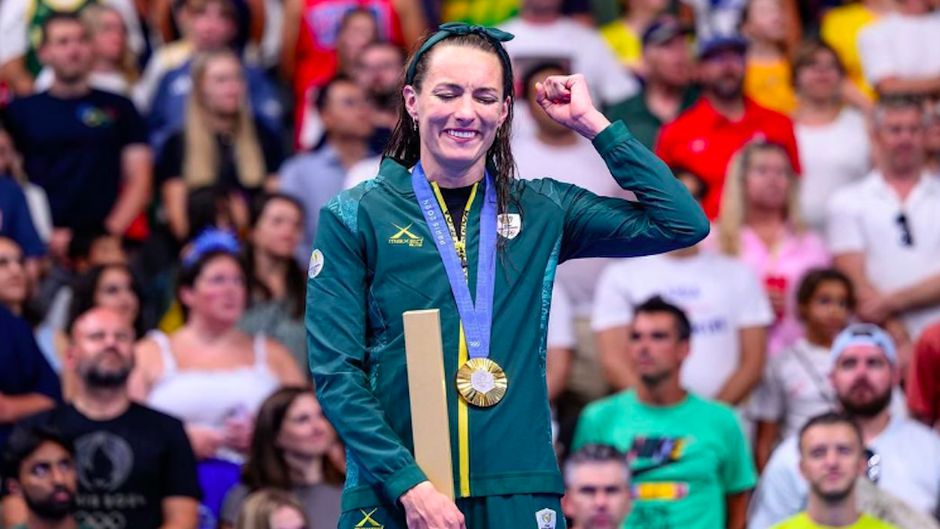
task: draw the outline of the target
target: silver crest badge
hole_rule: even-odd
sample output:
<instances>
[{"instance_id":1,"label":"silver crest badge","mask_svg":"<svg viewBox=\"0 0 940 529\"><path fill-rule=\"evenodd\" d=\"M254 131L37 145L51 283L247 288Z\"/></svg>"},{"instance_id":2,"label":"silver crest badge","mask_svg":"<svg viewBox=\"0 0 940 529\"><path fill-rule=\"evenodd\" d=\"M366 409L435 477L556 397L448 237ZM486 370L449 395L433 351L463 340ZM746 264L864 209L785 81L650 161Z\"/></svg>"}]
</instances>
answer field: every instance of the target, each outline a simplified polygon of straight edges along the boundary
<instances>
[{"instance_id":1,"label":"silver crest badge","mask_svg":"<svg viewBox=\"0 0 940 529\"><path fill-rule=\"evenodd\" d=\"M308 268L308 277L311 279L315 278L322 270L324 263L324 258L323 254L319 249L315 249L311 254Z\"/></svg>"},{"instance_id":2,"label":"silver crest badge","mask_svg":"<svg viewBox=\"0 0 940 529\"><path fill-rule=\"evenodd\" d=\"M510 240L513 239L521 232L522 226L521 216L518 214L512 213L510 214L500 214L497 218L497 232L500 236Z\"/></svg>"},{"instance_id":3,"label":"silver crest badge","mask_svg":"<svg viewBox=\"0 0 940 529\"><path fill-rule=\"evenodd\" d=\"M538 529L555 529L556 525L556 513L554 510L546 508L535 513L536 521L537 519Z\"/></svg>"}]
</instances>

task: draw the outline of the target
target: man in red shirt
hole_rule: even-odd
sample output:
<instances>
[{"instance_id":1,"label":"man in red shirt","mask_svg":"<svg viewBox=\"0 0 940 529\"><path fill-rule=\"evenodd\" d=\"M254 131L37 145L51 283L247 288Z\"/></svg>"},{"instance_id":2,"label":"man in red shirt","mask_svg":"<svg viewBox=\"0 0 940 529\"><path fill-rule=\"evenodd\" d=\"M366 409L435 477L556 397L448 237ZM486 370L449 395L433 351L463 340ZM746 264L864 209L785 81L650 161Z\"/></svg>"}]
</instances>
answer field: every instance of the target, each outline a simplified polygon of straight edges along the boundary
<instances>
[{"instance_id":1,"label":"man in red shirt","mask_svg":"<svg viewBox=\"0 0 940 529\"><path fill-rule=\"evenodd\" d=\"M711 220L717 216L727 167L735 152L750 140L760 138L783 145L790 157L795 169L799 172L797 149L791 120L784 115L761 106L743 95L746 42L738 37L716 37L703 42L699 49L699 76L702 87L702 98L674 121L662 128L656 144L655 153L670 166L685 168L702 179L709 187L702 206Z\"/></svg>"},{"instance_id":2,"label":"man in red shirt","mask_svg":"<svg viewBox=\"0 0 940 529\"><path fill-rule=\"evenodd\" d=\"M925 329L917 340L907 382L907 392L908 406L914 416L928 425L940 429L940 320Z\"/></svg>"}]
</instances>

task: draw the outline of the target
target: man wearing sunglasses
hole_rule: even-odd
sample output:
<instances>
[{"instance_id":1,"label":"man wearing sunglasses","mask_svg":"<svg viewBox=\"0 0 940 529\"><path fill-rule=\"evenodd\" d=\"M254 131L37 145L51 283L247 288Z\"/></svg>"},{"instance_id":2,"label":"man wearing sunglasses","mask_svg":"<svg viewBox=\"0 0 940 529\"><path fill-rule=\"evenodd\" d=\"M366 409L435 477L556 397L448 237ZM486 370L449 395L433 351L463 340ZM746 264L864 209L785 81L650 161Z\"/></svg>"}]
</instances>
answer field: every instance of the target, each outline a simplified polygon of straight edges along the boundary
<instances>
[{"instance_id":1,"label":"man wearing sunglasses","mask_svg":"<svg viewBox=\"0 0 940 529\"><path fill-rule=\"evenodd\" d=\"M873 140L878 153L876 169L860 181L838 191L830 201L827 222L827 234L835 265L852 279L859 297L858 313L864 320L886 326L896 338L905 334L915 340L927 324L940 318L940 218L937 214L937 205L940 201L940 180L930 173L926 165L926 127L929 122L921 103L913 99L894 97L881 99L873 114Z\"/></svg>"},{"instance_id":2,"label":"man wearing sunglasses","mask_svg":"<svg viewBox=\"0 0 940 529\"><path fill-rule=\"evenodd\" d=\"M926 514L935 512L940 491L940 436L919 422L891 411L892 392L899 380L898 362L894 344L885 331L871 324L853 324L839 334L832 345L833 366L830 379L843 412L859 424L866 450L865 476L882 491L903 500L916 511ZM803 510L809 493L809 485L800 473L798 439L791 437L783 442L772 455L762 477L753 504L749 529L766 529ZM896 526L921 528L936 526L929 518L914 525L901 524L897 519L886 519Z\"/></svg>"},{"instance_id":3,"label":"man wearing sunglasses","mask_svg":"<svg viewBox=\"0 0 940 529\"><path fill-rule=\"evenodd\" d=\"M589 405L581 414L572 448L577 449L588 443L608 444L628 453L634 485L634 508L623 527L629 529L679 528L688 529L744 529L748 491L755 485L756 475L747 444L734 411L729 407L688 392L680 383L680 369L690 350L691 324L682 310L657 296L636 307L628 348L628 359L638 380L635 387Z\"/></svg>"}]
</instances>

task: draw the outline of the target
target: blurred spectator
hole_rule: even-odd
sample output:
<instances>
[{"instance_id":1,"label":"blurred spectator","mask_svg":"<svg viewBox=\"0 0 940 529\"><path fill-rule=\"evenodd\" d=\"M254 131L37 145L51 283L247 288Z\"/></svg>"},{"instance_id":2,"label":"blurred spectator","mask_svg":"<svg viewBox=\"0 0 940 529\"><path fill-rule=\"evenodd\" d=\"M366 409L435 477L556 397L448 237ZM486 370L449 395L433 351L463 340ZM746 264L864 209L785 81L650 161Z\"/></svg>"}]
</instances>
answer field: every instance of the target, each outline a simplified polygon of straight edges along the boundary
<instances>
[{"instance_id":1,"label":"blurred spectator","mask_svg":"<svg viewBox=\"0 0 940 529\"><path fill-rule=\"evenodd\" d=\"M745 521L748 490L754 487L756 477L746 441L732 409L689 392L679 381L683 363L690 353L691 325L683 310L655 297L638 306L630 335L628 361L638 381L632 389L593 403L585 409L578 424L574 444L575 450L587 443L607 443L628 453L634 484L634 508L624 528L650 528L664 525L688 529L741 528Z\"/></svg>"},{"instance_id":2,"label":"blurred spectator","mask_svg":"<svg viewBox=\"0 0 940 529\"><path fill-rule=\"evenodd\" d=\"M156 153L161 154L167 138L185 128L195 79L192 71L195 57L205 53L230 52L235 26L235 9L230 0L187 0L192 7L193 16L192 25L194 35L191 49L185 49L185 57L176 68L170 68L158 79L151 99L138 103L149 109L148 123L150 131L150 141ZM282 127L282 108L277 87L269 80L264 71L251 65L241 66L242 82L250 104L251 116L269 130L279 132Z\"/></svg>"},{"instance_id":3,"label":"blurred spectator","mask_svg":"<svg viewBox=\"0 0 940 529\"><path fill-rule=\"evenodd\" d=\"M572 520L570 529L618 529L629 513L631 505L631 480L629 464L625 454L608 445L591 444L584 446L568 458L564 464L564 473L566 493L562 500L562 506L565 516Z\"/></svg>"},{"instance_id":4,"label":"blurred spectator","mask_svg":"<svg viewBox=\"0 0 940 529\"><path fill-rule=\"evenodd\" d=\"M26 270L24 252L18 243L14 240L5 236L0 236L0 304L15 315L22 317L24 313L25 305L30 289L30 282Z\"/></svg>"},{"instance_id":5,"label":"blurred spectator","mask_svg":"<svg viewBox=\"0 0 940 529\"><path fill-rule=\"evenodd\" d=\"M13 179L18 183L28 205L30 217L34 227L44 245L49 240L52 230L52 223L48 200L45 191L40 187L29 181L22 167L22 158L15 149L13 139L7 130L0 123L0 179Z\"/></svg>"},{"instance_id":6,"label":"blurred spectator","mask_svg":"<svg viewBox=\"0 0 940 529\"><path fill-rule=\"evenodd\" d=\"M399 91L405 58L403 49L389 42L373 42L366 46L358 56L354 79L366 91L371 108L370 114L374 129L373 137L370 142L371 149L375 152L383 152L393 129L398 120L398 103L401 96Z\"/></svg>"},{"instance_id":7,"label":"blurred spectator","mask_svg":"<svg viewBox=\"0 0 940 529\"><path fill-rule=\"evenodd\" d=\"M635 307L652 296L660 296L684 308L692 321L693 339L687 361L682 362L681 386L701 396L735 405L745 400L762 377L765 360L766 327L773 322L773 313L764 292L753 272L737 260L694 246L663 255L623 260L607 267L599 281L592 322L604 371L612 387L618 390L636 387L637 375L627 360L629 356L631 329L637 314Z\"/></svg>"},{"instance_id":8,"label":"blurred spectator","mask_svg":"<svg viewBox=\"0 0 940 529\"><path fill-rule=\"evenodd\" d=\"M940 49L935 46L925 46L924 42L931 42L940 32L940 15L931 11L932 5L930 0L896 0L897 9L859 32L858 45L865 78L880 95L908 95L927 96L940 94Z\"/></svg>"},{"instance_id":9,"label":"blurred spectator","mask_svg":"<svg viewBox=\"0 0 940 529\"><path fill-rule=\"evenodd\" d=\"M494 26L518 14L520 0L441 0L441 17L443 22L457 21L488 26Z\"/></svg>"},{"instance_id":10,"label":"blurred spectator","mask_svg":"<svg viewBox=\"0 0 940 529\"><path fill-rule=\"evenodd\" d=\"M341 25L347 12L358 8L372 14L377 28L376 38L409 49L426 30L427 25L420 2L416 0L285 0L282 54L280 63L282 75L293 84L295 126L298 132L303 128L308 104L317 96L316 92L340 72L337 50Z\"/></svg>"},{"instance_id":11,"label":"blurred spectator","mask_svg":"<svg viewBox=\"0 0 940 529\"><path fill-rule=\"evenodd\" d=\"M744 94L761 106L788 115L797 107L792 84L787 39L789 32L788 24L793 22L784 13L782 0L748 0L743 15L741 31L748 41L746 64Z\"/></svg>"},{"instance_id":12,"label":"blurred spectator","mask_svg":"<svg viewBox=\"0 0 940 529\"><path fill-rule=\"evenodd\" d=\"M779 439L793 436L809 418L835 408L836 402L833 388L828 376L832 368L830 350L835 336L846 327L855 307L854 291L850 280L838 270L820 268L808 272L801 280L796 295L797 311L804 328L804 336L796 342L768 360L763 380L755 391L749 404L748 416L757 422L757 439L754 451L758 468L763 469Z\"/></svg>"},{"instance_id":13,"label":"blurred spectator","mask_svg":"<svg viewBox=\"0 0 940 529\"><path fill-rule=\"evenodd\" d=\"M875 93L863 73L862 59L859 52L858 37L862 30L871 25L882 16L889 13L895 9L895 0L860 0L832 8L822 16L820 32L821 39L835 50L845 68L848 83L843 84L843 92L848 102L855 106L864 108L871 105L875 98Z\"/></svg>"},{"instance_id":14,"label":"blurred spectator","mask_svg":"<svg viewBox=\"0 0 940 529\"><path fill-rule=\"evenodd\" d=\"M770 329L768 339L768 353L771 358L784 347L792 345L803 333L798 321L795 299L796 285L805 272L815 267L828 265L830 260L826 246L820 236L804 227L799 211L799 197L797 177L782 146L760 140L752 140L741 149L731 161L723 192L717 239L720 250L727 255L741 259L763 282L764 288L776 316L776 321Z\"/></svg>"},{"instance_id":15,"label":"blurred spectator","mask_svg":"<svg viewBox=\"0 0 940 529\"><path fill-rule=\"evenodd\" d=\"M924 170L924 115L920 105L913 100L889 98L878 103L874 115L874 141L878 151L879 167L863 180L838 191L831 200L827 227L830 247L835 257L835 264L854 281L859 300L859 315L868 321L881 322L898 315L911 338L916 338L926 325L940 317L940 219L936 214L936 204L940 197L940 182ZM902 357L902 366L908 360Z\"/></svg>"},{"instance_id":16,"label":"blurred spectator","mask_svg":"<svg viewBox=\"0 0 940 529\"><path fill-rule=\"evenodd\" d=\"M138 78L137 57L129 48L126 25L120 13L116 8L105 5L91 5L81 13L81 19L88 29L92 45L93 61L92 71L89 76L89 85L93 88L118 94L127 97L131 97L132 89ZM35 88L37 92L48 89L52 84L54 73L49 67L45 67L36 79Z\"/></svg>"},{"instance_id":17,"label":"blurred spectator","mask_svg":"<svg viewBox=\"0 0 940 529\"><path fill-rule=\"evenodd\" d=\"M293 196L277 193L262 195L254 202L251 213L251 228L245 250L249 300L247 309L239 325L242 330L249 334L263 332L288 348L302 373L309 374L304 320L306 283L307 277L295 258L303 234L304 224L304 208Z\"/></svg>"},{"instance_id":18,"label":"blurred spectator","mask_svg":"<svg viewBox=\"0 0 940 529\"><path fill-rule=\"evenodd\" d=\"M517 76L529 70L533 64L545 61L559 62L565 70L585 75L594 103L605 108L624 101L638 91L638 83L619 62L603 39L596 31L562 15L561 8L562 0L520 0L520 16L506 22L499 27L516 37L504 45L511 58Z\"/></svg>"},{"instance_id":19,"label":"blurred spectator","mask_svg":"<svg viewBox=\"0 0 940 529\"><path fill-rule=\"evenodd\" d=\"M17 529L75 529L78 525L75 519L77 479L74 447L55 431L37 428L18 428L11 437L10 443L3 452L3 474L6 479L4 487L29 508Z\"/></svg>"},{"instance_id":20,"label":"blurred spectator","mask_svg":"<svg viewBox=\"0 0 940 529\"><path fill-rule=\"evenodd\" d=\"M743 95L743 84L745 68L745 41L736 37L723 37L702 41L699 47L699 73L703 95L696 104L684 112L676 120L662 127L656 146L656 153L667 165L684 167L704 180L708 190L703 205L710 218L717 218L724 180L728 165L734 153L753 138L758 137L783 145L798 173L799 164L792 123L787 117L759 105Z\"/></svg>"},{"instance_id":21,"label":"blurred spectator","mask_svg":"<svg viewBox=\"0 0 940 529\"><path fill-rule=\"evenodd\" d=\"M100 2L89 0L83 0L69 4L44 0L4 0L0 6L0 35L4 35L0 42L0 79L6 82L17 95L24 96L34 92L34 79L40 72L45 62L41 57L42 35L42 28L49 19L61 14L70 14L77 17L83 10L94 5L108 5L119 13L128 32L128 45L135 57L143 52L145 44L140 22L133 2L129 0L104 0Z\"/></svg>"},{"instance_id":22,"label":"blurred spectator","mask_svg":"<svg viewBox=\"0 0 940 529\"><path fill-rule=\"evenodd\" d=\"M200 490L196 479L194 456L180 421L130 400L127 390L127 382L134 366L134 330L125 315L109 308L96 307L79 314L71 325L67 356L68 370L73 373L76 384L72 402L30 419L28 423L54 429L76 448L75 458L78 474L77 519L91 529L185 529L195 527ZM5 517L10 520L7 512L18 507L12 497L3 505Z\"/></svg>"},{"instance_id":23,"label":"blurred spectator","mask_svg":"<svg viewBox=\"0 0 940 529\"><path fill-rule=\"evenodd\" d=\"M324 125L324 135L317 150L296 155L285 162L280 171L279 187L284 193L294 196L303 204L306 215L306 224L302 243L296 252L299 262L308 263L317 228L320 209L337 193L342 190L349 168L370 156L368 141L374 131L369 115L369 107L364 90L349 78L337 77L325 85L317 94L314 104Z\"/></svg>"},{"instance_id":24,"label":"blurred spectator","mask_svg":"<svg viewBox=\"0 0 940 529\"><path fill-rule=\"evenodd\" d=\"M644 44L641 39L656 19L668 9L670 2L663 0L623 0L624 8L622 18L602 26L599 31L623 66L644 74L646 70L643 60Z\"/></svg>"},{"instance_id":25,"label":"blurred spectator","mask_svg":"<svg viewBox=\"0 0 940 529\"><path fill-rule=\"evenodd\" d=\"M859 424L867 450L867 477L887 492L904 500L922 513L933 513L940 497L940 436L916 421L891 413L892 392L900 377L897 354L890 338L882 329L869 324L856 324L850 326L837 336L832 347L833 366L830 376L836 396L843 410ZM806 502L809 487L799 472L799 454L797 437L790 437L777 447L764 471L753 503L749 527L753 529L765 529L801 511Z\"/></svg>"},{"instance_id":26,"label":"blurred spectator","mask_svg":"<svg viewBox=\"0 0 940 529\"><path fill-rule=\"evenodd\" d=\"M0 240L7 239L14 241L24 252L24 265L35 269L31 277L34 281L38 276L39 261L45 255L46 249L33 224L26 197L17 182L11 178L0 175Z\"/></svg>"},{"instance_id":27,"label":"blurred spectator","mask_svg":"<svg viewBox=\"0 0 940 529\"><path fill-rule=\"evenodd\" d=\"M5 446L13 424L23 418L53 407L60 398L61 393L58 379L46 361L35 342L32 330L26 321L16 316L0 302L0 335L4 345L0 349L0 363L3 367L0 371L0 450Z\"/></svg>"},{"instance_id":28,"label":"blurred spectator","mask_svg":"<svg viewBox=\"0 0 940 529\"><path fill-rule=\"evenodd\" d=\"M247 99L244 70L237 56L232 51L220 50L199 55L193 62L191 71L194 88L189 95L184 129L169 137L159 157L156 169L156 177L171 232L181 241L193 235L186 214L186 192L205 186L215 186L229 195L231 200L243 202L242 209L247 209L251 199L275 174L282 159L280 139L261 122L254 119Z\"/></svg>"},{"instance_id":29,"label":"blurred spectator","mask_svg":"<svg viewBox=\"0 0 940 529\"><path fill-rule=\"evenodd\" d=\"M691 17L695 23L695 34L699 42L734 35L740 27L747 0L680 0L680 6L686 11L691 11Z\"/></svg>"},{"instance_id":30,"label":"blurred spectator","mask_svg":"<svg viewBox=\"0 0 940 529\"><path fill-rule=\"evenodd\" d=\"M239 513L236 528L241 529L306 529L312 527L301 505L290 495L284 491L273 489L266 489L257 492L248 497Z\"/></svg>"},{"instance_id":31,"label":"blurred spectator","mask_svg":"<svg viewBox=\"0 0 940 529\"><path fill-rule=\"evenodd\" d=\"M287 387L279 390L266 399L259 410L249 456L243 469L241 482L227 494L222 514L222 529L229 529L236 525L236 519L250 493L265 489L276 489L290 493L299 502L311 523L307 529L335 529L341 510L340 504L344 474L332 460L338 455L342 458L342 448L333 429L323 414L311 389L299 387Z\"/></svg>"},{"instance_id":32,"label":"blurred spectator","mask_svg":"<svg viewBox=\"0 0 940 529\"><path fill-rule=\"evenodd\" d=\"M72 293L68 309L68 317L63 327L56 329L45 327L37 331L37 340L51 366L58 372L62 381L63 395L66 401L71 401L76 392L76 379L74 373L67 369L63 369L69 344L67 329L80 315L96 307L107 308L125 317L131 323L135 336L142 336L144 332L141 307L142 291L131 270L125 263L114 263L94 267L78 276L72 286Z\"/></svg>"},{"instance_id":33,"label":"blurred spectator","mask_svg":"<svg viewBox=\"0 0 940 529\"><path fill-rule=\"evenodd\" d=\"M927 152L926 166L929 171L935 174L940 174L940 97L928 101L927 108L928 121L926 132L925 144Z\"/></svg>"},{"instance_id":34,"label":"blurred spectator","mask_svg":"<svg viewBox=\"0 0 940 529\"><path fill-rule=\"evenodd\" d=\"M692 84L694 64L689 41L690 30L671 17L661 17L653 22L643 35L643 61L645 73L645 83L640 92L623 103L611 108L608 114L611 120L622 119L629 127L634 136L649 149L653 149L661 127L666 123L673 121L680 113L690 107L698 99L699 92Z\"/></svg>"},{"instance_id":35,"label":"blurred spectator","mask_svg":"<svg viewBox=\"0 0 940 529\"><path fill-rule=\"evenodd\" d=\"M932 427L940 427L940 320L925 329L916 342L906 387L910 411L915 417Z\"/></svg>"},{"instance_id":36,"label":"blurred spectator","mask_svg":"<svg viewBox=\"0 0 940 529\"><path fill-rule=\"evenodd\" d=\"M14 101L7 109L9 130L24 157L24 167L31 180L44 188L49 198L55 230L50 241L50 251L54 256L63 257L73 232L103 227L115 235L122 235L148 204L151 196L151 152L147 146L144 123L130 101L122 96L90 88L87 78L91 70L91 48L86 27L73 15L54 14L47 19L42 31L41 58L55 72L55 80L48 91Z\"/></svg>"},{"instance_id":37,"label":"blurred spectator","mask_svg":"<svg viewBox=\"0 0 940 529\"><path fill-rule=\"evenodd\" d=\"M846 71L832 47L820 41L810 41L803 44L797 51L793 66L793 79L799 103L793 114L796 136L803 173L800 183L800 209L807 226L819 230L823 229L827 203L836 190L861 179L871 168L871 157L867 122L863 114L847 105L843 93Z\"/></svg>"},{"instance_id":38,"label":"blurred spectator","mask_svg":"<svg viewBox=\"0 0 940 529\"><path fill-rule=\"evenodd\" d=\"M154 330L137 345L137 362L131 385L132 397L182 420L197 458L201 460L199 470L204 505L217 517L225 493L238 478L239 468L248 449L252 431L252 418L263 400L281 384L303 384L305 380L285 348L261 334L251 336L239 330L237 324L243 316L247 294L245 272L237 256L239 252L235 238L225 232L207 231L195 240L183 258L178 281L177 296L186 318L184 326L170 336Z\"/></svg>"},{"instance_id":39,"label":"blurred spectator","mask_svg":"<svg viewBox=\"0 0 940 529\"><path fill-rule=\"evenodd\" d=\"M865 452L861 433L857 424L848 416L830 413L814 417L801 428L799 438L800 472L810 485L806 510L775 526L775 529L823 529L827 527L838 527L846 529L894 529L894 526L858 511L856 489L857 476L864 471L866 464Z\"/></svg>"}]
</instances>

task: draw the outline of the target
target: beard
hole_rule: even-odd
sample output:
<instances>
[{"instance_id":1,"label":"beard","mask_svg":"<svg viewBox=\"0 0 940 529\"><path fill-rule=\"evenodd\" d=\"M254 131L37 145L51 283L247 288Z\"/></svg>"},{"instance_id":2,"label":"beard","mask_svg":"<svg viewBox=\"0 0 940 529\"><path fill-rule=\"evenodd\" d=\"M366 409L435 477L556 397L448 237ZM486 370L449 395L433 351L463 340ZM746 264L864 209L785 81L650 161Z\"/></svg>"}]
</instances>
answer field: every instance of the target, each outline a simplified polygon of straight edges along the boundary
<instances>
[{"instance_id":1,"label":"beard","mask_svg":"<svg viewBox=\"0 0 940 529\"><path fill-rule=\"evenodd\" d=\"M870 418L879 414L883 411L890 405L892 398L892 389L890 385L886 391L865 402L859 402L852 400L851 396L857 387L862 386L871 386L865 381L861 381L852 386L848 394L839 396L839 400L845 412L850 415L866 418Z\"/></svg>"},{"instance_id":2,"label":"beard","mask_svg":"<svg viewBox=\"0 0 940 529\"><path fill-rule=\"evenodd\" d=\"M664 370L655 373L643 374L639 377L642 384L650 388L656 387L668 379L672 376L672 370Z\"/></svg>"},{"instance_id":3,"label":"beard","mask_svg":"<svg viewBox=\"0 0 940 529\"><path fill-rule=\"evenodd\" d=\"M118 388L125 385L134 367L134 363L133 359L125 360L119 368L115 369L105 369L100 366L100 358L106 354L121 354L113 348L104 350L93 359L84 365L79 366L79 372L86 385L93 388L110 389Z\"/></svg>"},{"instance_id":4,"label":"beard","mask_svg":"<svg viewBox=\"0 0 940 529\"><path fill-rule=\"evenodd\" d=\"M854 491L854 481L851 481L845 489L824 491L819 488L816 484L812 484L811 487L814 493L827 504L832 505L836 505L841 503Z\"/></svg>"},{"instance_id":5,"label":"beard","mask_svg":"<svg viewBox=\"0 0 940 529\"><path fill-rule=\"evenodd\" d=\"M49 496L45 498L34 498L24 492L23 496L24 500L31 512L41 519L52 521L60 521L75 512L76 506L75 493L62 486L57 486ZM65 500L58 500L54 499L54 495L59 492L66 492L69 498Z\"/></svg>"}]
</instances>

